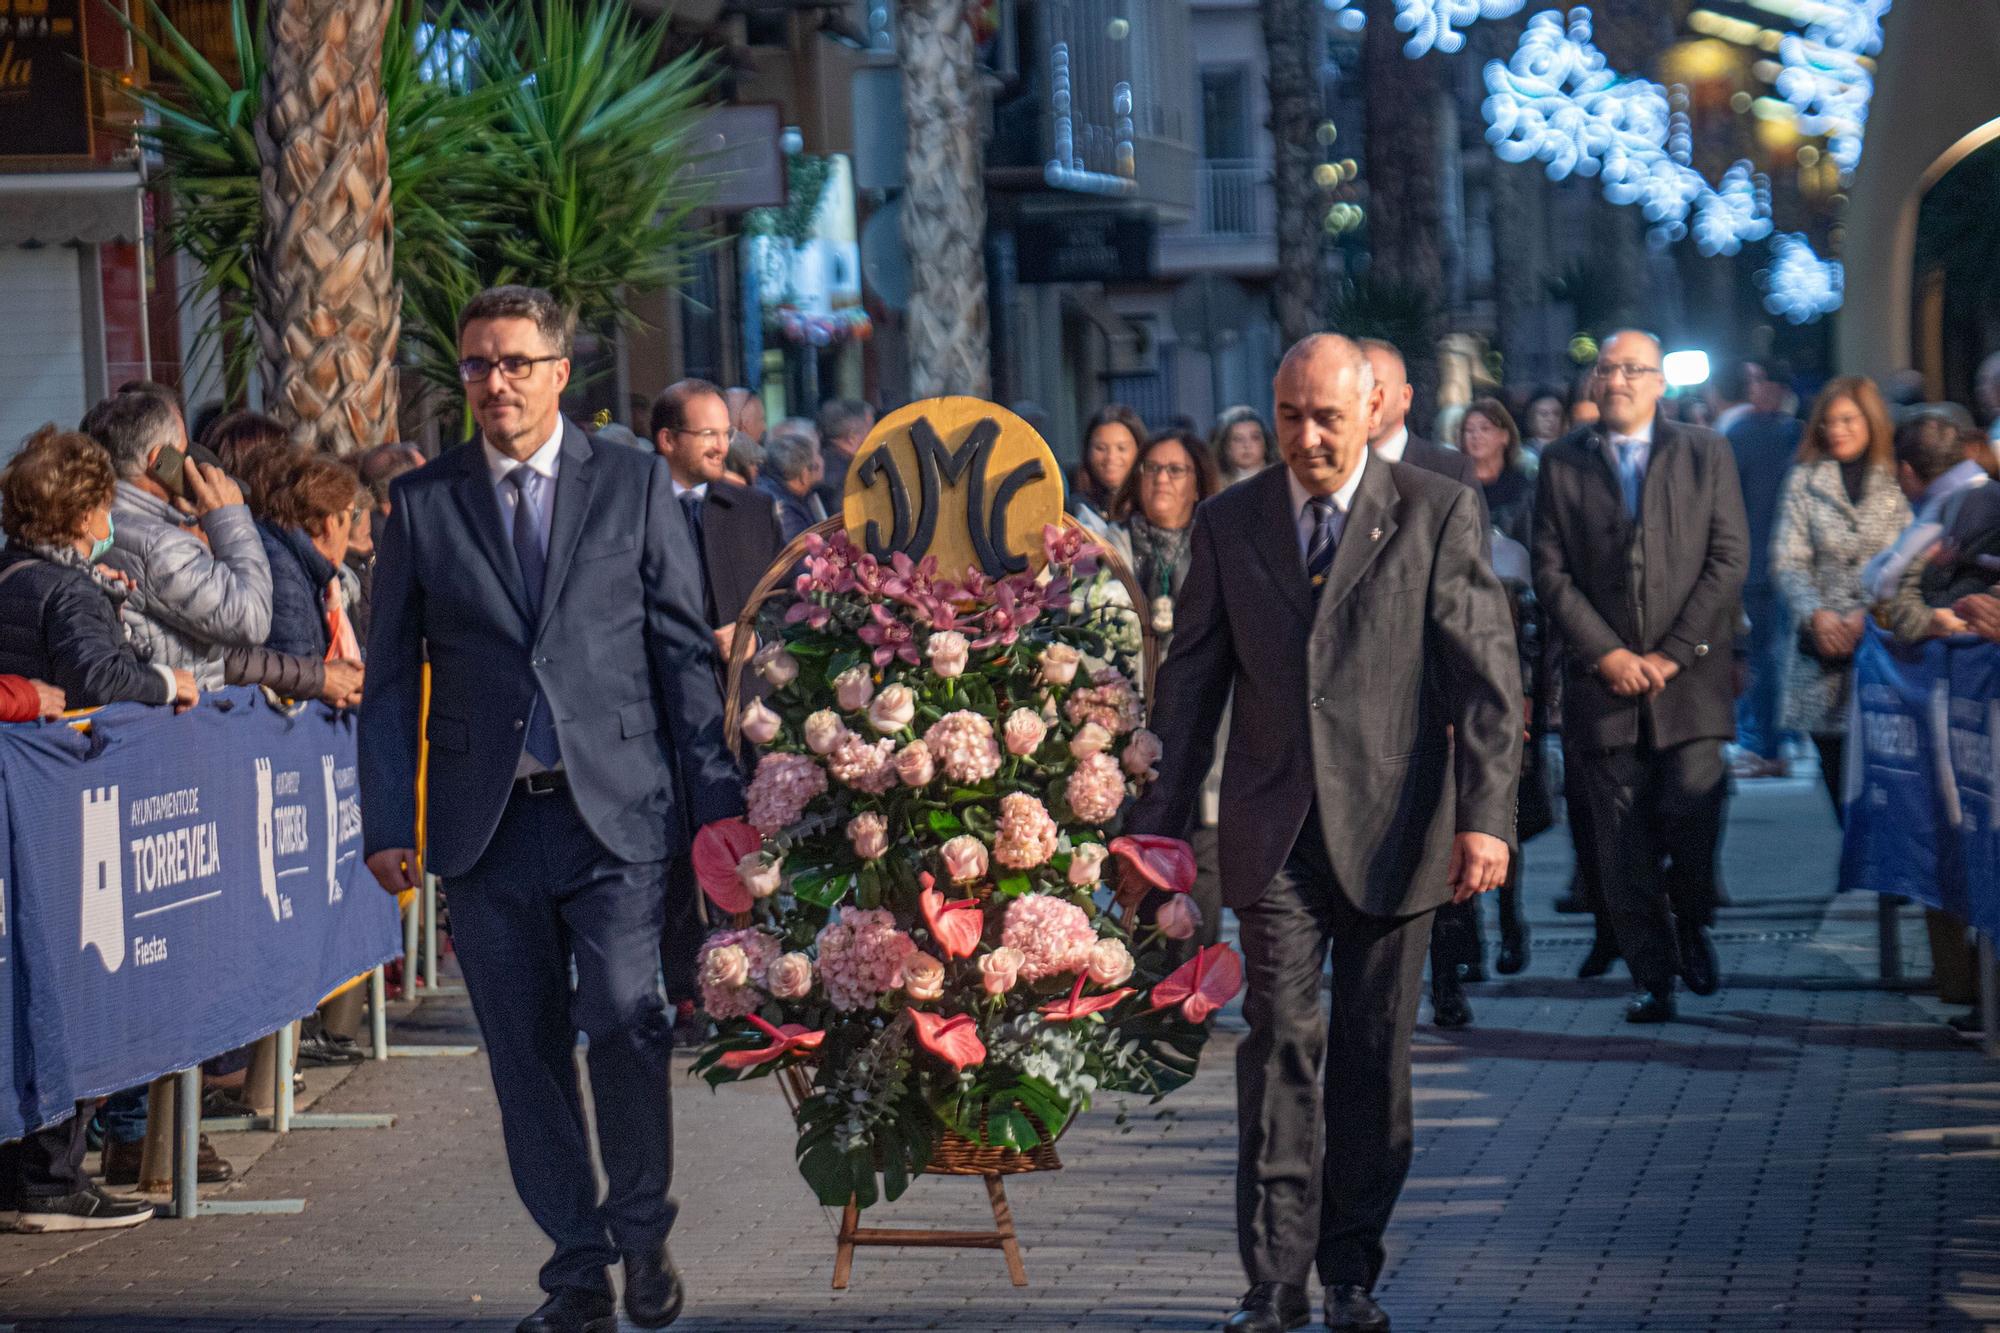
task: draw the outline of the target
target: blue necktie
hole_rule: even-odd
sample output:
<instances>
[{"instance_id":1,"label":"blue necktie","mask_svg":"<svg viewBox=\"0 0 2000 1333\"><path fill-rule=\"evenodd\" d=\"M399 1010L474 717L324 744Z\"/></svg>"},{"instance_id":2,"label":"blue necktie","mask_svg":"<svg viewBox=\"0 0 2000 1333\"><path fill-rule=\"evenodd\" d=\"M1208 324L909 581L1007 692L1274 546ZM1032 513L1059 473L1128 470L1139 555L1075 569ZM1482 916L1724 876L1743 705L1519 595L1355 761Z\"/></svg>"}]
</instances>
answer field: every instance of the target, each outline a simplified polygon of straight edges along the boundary
<instances>
[{"instance_id":1,"label":"blue necktie","mask_svg":"<svg viewBox=\"0 0 2000 1333\"><path fill-rule=\"evenodd\" d=\"M1636 521L1639 517L1644 477L1638 453L1643 446L1643 440L1623 440L1616 443L1619 471L1626 512L1629 519Z\"/></svg>"},{"instance_id":2,"label":"blue necktie","mask_svg":"<svg viewBox=\"0 0 2000 1333\"><path fill-rule=\"evenodd\" d=\"M506 479L517 492L512 528L512 541L530 608L531 618L538 622L545 575L545 560L539 524L529 489L534 474L526 464L520 464L507 474ZM526 727L526 750L545 767L554 768L560 763L560 750L547 700L537 685Z\"/></svg>"},{"instance_id":3,"label":"blue necktie","mask_svg":"<svg viewBox=\"0 0 2000 1333\"><path fill-rule=\"evenodd\" d=\"M1336 511L1331 497L1318 496L1308 499L1307 509L1314 519L1314 530L1306 554L1306 569L1315 597L1324 582L1333 560L1336 546L1334 523Z\"/></svg>"},{"instance_id":4,"label":"blue necktie","mask_svg":"<svg viewBox=\"0 0 2000 1333\"><path fill-rule=\"evenodd\" d=\"M697 559L697 566L702 575L704 602L704 611L712 624L715 619L712 590L710 586L707 566L703 525L704 496L694 491L683 491L679 497L689 528Z\"/></svg>"}]
</instances>

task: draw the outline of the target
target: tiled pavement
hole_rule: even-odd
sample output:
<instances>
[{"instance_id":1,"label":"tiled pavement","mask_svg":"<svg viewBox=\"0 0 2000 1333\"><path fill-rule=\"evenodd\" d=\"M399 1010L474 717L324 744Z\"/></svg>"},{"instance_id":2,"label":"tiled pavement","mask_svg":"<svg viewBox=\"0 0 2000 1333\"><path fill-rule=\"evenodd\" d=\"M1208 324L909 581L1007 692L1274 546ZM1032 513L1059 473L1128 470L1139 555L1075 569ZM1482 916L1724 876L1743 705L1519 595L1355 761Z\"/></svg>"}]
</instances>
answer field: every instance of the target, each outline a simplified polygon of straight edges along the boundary
<instances>
[{"instance_id":1,"label":"tiled pavement","mask_svg":"<svg viewBox=\"0 0 2000 1333\"><path fill-rule=\"evenodd\" d=\"M1873 904L1828 898L1836 840L1816 785L1757 783L1736 801L1726 861L1734 901L1720 927L1727 988L1663 1030L1619 1023L1620 985L1573 981L1587 933L1546 909L1568 871L1560 831L1530 847L1536 954L1527 974L1474 988L1477 1026L1449 1038L1422 1027L1417 1062L1418 1158L1391 1234L1391 1263L1379 1290L1401 1333L1932 1330L2000 1329L2000 1068L1945 1034L1934 1001L1872 987ZM1241 1289L1231 1229L1234 1029L1227 1018L1198 1082L1173 1100L1170 1117L1137 1107L1125 1127L1103 1106L1064 1140L1065 1171L1010 1183L1033 1285L1017 1292L990 1252L862 1251L851 1291L830 1293L831 1225L794 1175L783 1108L769 1083L712 1093L694 1082L676 1086L681 1217L674 1248L692 1287L688 1330L1211 1329ZM388 1131L294 1133L256 1161L236 1193L309 1199L300 1216L162 1221L106 1238L0 1237L0 1329L230 1330L508 1329L536 1299L531 1280L545 1248L510 1192L483 1060L399 1060L363 1066L324 1099L324 1108L398 1112ZM878 1221L976 1225L985 1209L973 1183L933 1178ZM466 1039L463 1003L440 998L398 1024L404 1041Z\"/></svg>"}]
</instances>

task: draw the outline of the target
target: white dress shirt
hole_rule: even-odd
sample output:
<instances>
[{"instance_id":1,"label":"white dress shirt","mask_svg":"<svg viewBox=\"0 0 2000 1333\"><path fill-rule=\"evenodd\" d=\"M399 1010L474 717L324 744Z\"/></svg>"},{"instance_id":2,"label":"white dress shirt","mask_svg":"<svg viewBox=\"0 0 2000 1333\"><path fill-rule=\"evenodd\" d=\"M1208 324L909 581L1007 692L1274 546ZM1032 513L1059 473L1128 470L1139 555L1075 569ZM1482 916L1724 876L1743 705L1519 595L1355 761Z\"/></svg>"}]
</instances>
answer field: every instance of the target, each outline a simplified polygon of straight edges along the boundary
<instances>
[{"instance_id":1,"label":"white dress shirt","mask_svg":"<svg viewBox=\"0 0 2000 1333\"><path fill-rule=\"evenodd\" d=\"M677 500L691 494L699 501L705 501L709 483L704 482L692 487L685 486L676 479L672 483L673 493Z\"/></svg>"},{"instance_id":2,"label":"white dress shirt","mask_svg":"<svg viewBox=\"0 0 2000 1333\"><path fill-rule=\"evenodd\" d=\"M1406 425L1398 427L1394 434L1388 437L1378 445L1371 446L1372 451L1386 461L1392 463L1402 463L1410 436Z\"/></svg>"},{"instance_id":3,"label":"white dress shirt","mask_svg":"<svg viewBox=\"0 0 2000 1333\"><path fill-rule=\"evenodd\" d=\"M1302 559L1309 551L1317 528L1317 520L1308 507L1312 496L1299 481L1295 474L1287 467L1286 472L1295 519L1295 527ZM1360 461L1344 484L1331 495L1334 507L1331 524L1333 541L1337 547L1347 516L1368 462L1369 449L1363 448Z\"/></svg>"},{"instance_id":4,"label":"white dress shirt","mask_svg":"<svg viewBox=\"0 0 2000 1333\"><path fill-rule=\"evenodd\" d=\"M532 474L525 489L532 504L541 546L546 554L550 536L555 485L559 471L564 419L558 414L552 435L524 461ZM489 443L481 441L501 518L503 534L511 539L518 500L516 490L507 478L521 462L502 453Z\"/></svg>"},{"instance_id":5,"label":"white dress shirt","mask_svg":"<svg viewBox=\"0 0 2000 1333\"><path fill-rule=\"evenodd\" d=\"M1620 434L1611 430L1608 425L1604 429L1604 447L1607 460L1616 474L1620 466L1620 446L1635 442L1641 445L1636 454L1638 472L1643 480L1648 468L1654 436L1654 418L1648 418L1639 429L1629 434Z\"/></svg>"}]
</instances>

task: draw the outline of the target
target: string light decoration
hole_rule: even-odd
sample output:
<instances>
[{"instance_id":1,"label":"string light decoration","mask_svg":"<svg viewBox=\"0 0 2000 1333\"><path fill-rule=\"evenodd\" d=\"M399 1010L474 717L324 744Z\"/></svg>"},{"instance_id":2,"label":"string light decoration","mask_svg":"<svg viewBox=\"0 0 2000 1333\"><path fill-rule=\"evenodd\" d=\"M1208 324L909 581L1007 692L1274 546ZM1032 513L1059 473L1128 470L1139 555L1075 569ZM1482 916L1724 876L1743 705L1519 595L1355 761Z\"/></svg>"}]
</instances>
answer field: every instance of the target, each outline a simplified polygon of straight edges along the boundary
<instances>
[{"instance_id":1,"label":"string light decoration","mask_svg":"<svg viewBox=\"0 0 2000 1333\"><path fill-rule=\"evenodd\" d=\"M1434 50L1448 54L1462 50L1465 39L1462 29L1482 19L1490 20L1510 17L1526 7L1527 0L1396 0L1395 28L1411 35L1404 47L1404 54L1414 60ZM1327 8L1336 13L1336 21L1348 31L1359 31L1365 24L1365 16L1352 0L1325 0Z\"/></svg>"},{"instance_id":2,"label":"string light decoration","mask_svg":"<svg viewBox=\"0 0 2000 1333\"><path fill-rule=\"evenodd\" d=\"M1882 22L1893 0L1820 0L1809 8L1811 20L1803 33L1785 34L1779 45L1780 72L1775 82L1776 91L1798 112L1798 127L1804 134L1828 136L1828 154L1845 177L1858 165L1873 83L1872 73L1863 58L1878 54L1882 46Z\"/></svg>"},{"instance_id":3,"label":"string light decoration","mask_svg":"<svg viewBox=\"0 0 2000 1333\"><path fill-rule=\"evenodd\" d=\"M1779 234L1772 243L1772 265L1757 275L1766 292L1764 303L1767 310L1795 325L1809 323L1841 307L1844 294L1844 270L1840 263L1821 258L1801 233Z\"/></svg>"},{"instance_id":4,"label":"string light decoration","mask_svg":"<svg viewBox=\"0 0 2000 1333\"><path fill-rule=\"evenodd\" d=\"M1707 256L1738 254L1744 243L1765 238L1773 232L1769 179L1749 170L1747 163L1739 162L1731 167L1714 189L1706 192L1696 203L1691 230L1699 252Z\"/></svg>"}]
</instances>

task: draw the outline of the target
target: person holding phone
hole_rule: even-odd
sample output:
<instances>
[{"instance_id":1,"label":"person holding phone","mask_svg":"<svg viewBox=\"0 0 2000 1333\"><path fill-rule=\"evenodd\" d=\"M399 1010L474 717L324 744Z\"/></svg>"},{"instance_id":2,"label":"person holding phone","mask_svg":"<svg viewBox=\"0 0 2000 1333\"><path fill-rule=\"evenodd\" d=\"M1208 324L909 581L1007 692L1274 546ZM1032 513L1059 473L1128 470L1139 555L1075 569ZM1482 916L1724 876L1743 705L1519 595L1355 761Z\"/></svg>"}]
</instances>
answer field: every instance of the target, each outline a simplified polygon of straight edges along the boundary
<instances>
[{"instance_id":1,"label":"person holding phone","mask_svg":"<svg viewBox=\"0 0 2000 1333\"><path fill-rule=\"evenodd\" d=\"M190 672L204 690L224 685L227 650L263 644L268 634L272 615L272 580L263 545L239 486L221 468L191 452L179 414L169 401L152 394L129 393L102 400L85 416L81 430L106 448L118 478L112 512L117 528L109 562L128 577L133 591L124 608L125 621L137 645L153 663Z\"/></svg>"}]
</instances>

